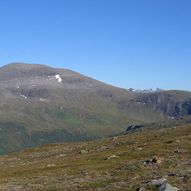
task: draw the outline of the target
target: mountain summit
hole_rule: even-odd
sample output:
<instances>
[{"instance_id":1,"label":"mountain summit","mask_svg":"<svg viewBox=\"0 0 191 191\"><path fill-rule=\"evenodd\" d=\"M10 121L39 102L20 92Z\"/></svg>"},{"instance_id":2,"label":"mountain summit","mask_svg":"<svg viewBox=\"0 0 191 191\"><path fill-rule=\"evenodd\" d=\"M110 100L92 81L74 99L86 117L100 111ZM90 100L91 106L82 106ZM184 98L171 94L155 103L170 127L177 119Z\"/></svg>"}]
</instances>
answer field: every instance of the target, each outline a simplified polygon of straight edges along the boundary
<instances>
[{"instance_id":1,"label":"mountain summit","mask_svg":"<svg viewBox=\"0 0 191 191\"><path fill-rule=\"evenodd\" d=\"M131 125L142 125L170 120L181 119L182 117L191 115L191 93L180 91L166 91L142 93L130 91L115 87L85 76L70 70L53 68L43 65L14 63L6 65L0 68L0 153L5 153L22 149L23 148L50 143L81 140L88 140L111 135L124 131Z\"/></svg>"}]
</instances>

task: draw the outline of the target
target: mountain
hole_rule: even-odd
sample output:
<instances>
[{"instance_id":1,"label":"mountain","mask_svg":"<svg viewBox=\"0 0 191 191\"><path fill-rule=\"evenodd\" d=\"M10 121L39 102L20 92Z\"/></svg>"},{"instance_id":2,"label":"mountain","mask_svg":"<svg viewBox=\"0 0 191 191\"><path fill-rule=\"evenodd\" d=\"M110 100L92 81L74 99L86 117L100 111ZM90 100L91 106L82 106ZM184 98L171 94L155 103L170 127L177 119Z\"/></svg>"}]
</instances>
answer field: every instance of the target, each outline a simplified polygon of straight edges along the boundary
<instances>
[{"instance_id":1,"label":"mountain","mask_svg":"<svg viewBox=\"0 0 191 191\"><path fill-rule=\"evenodd\" d=\"M156 92L165 91L159 88L156 88L154 91L152 88L140 90L140 89L129 88L128 90L133 92L146 93L151 93Z\"/></svg>"},{"instance_id":2,"label":"mountain","mask_svg":"<svg viewBox=\"0 0 191 191\"><path fill-rule=\"evenodd\" d=\"M179 91L161 91L144 93L131 91L111 86L91 78L82 75L76 72L70 70L53 68L43 65L16 63L3 66L0 69L0 154L19 150L28 147L51 143L71 141L88 140L113 135L124 131L128 126L137 124L142 125L154 123L158 123L168 120L178 120L191 115L191 92Z\"/></svg>"}]
</instances>

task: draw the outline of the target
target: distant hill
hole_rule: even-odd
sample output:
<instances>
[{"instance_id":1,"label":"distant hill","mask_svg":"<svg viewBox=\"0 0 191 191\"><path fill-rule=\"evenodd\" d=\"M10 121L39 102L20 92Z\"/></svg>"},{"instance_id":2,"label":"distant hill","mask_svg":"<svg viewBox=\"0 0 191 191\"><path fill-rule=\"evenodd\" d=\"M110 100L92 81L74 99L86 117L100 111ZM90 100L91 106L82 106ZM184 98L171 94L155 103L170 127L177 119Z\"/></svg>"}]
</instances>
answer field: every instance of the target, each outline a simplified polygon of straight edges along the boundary
<instances>
[{"instance_id":1,"label":"distant hill","mask_svg":"<svg viewBox=\"0 0 191 191\"><path fill-rule=\"evenodd\" d=\"M183 91L164 91L143 93L131 91L111 86L91 78L82 75L76 72L70 70L53 68L43 65L15 63L3 66L0 69L0 153L5 153L19 150L23 148L50 143L83 140L89 140L101 137L109 136L124 131L128 126L136 124L143 124L158 123L167 120L178 120L186 116L191 115L191 93Z\"/></svg>"}]
</instances>

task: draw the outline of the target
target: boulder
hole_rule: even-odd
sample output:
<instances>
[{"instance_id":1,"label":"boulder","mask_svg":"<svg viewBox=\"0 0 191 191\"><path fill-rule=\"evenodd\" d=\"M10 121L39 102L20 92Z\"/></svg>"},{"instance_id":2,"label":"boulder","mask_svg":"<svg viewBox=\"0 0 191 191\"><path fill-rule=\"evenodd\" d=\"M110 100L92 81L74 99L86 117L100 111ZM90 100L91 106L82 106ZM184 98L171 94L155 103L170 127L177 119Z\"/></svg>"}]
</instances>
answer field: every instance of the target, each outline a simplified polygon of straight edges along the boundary
<instances>
[{"instance_id":1,"label":"boulder","mask_svg":"<svg viewBox=\"0 0 191 191\"><path fill-rule=\"evenodd\" d=\"M157 191L179 191L179 189L170 185L165 178L163 178L156 180L152 180L150 183L151 185L156 186Z\"/></svg>"}]
</instances>

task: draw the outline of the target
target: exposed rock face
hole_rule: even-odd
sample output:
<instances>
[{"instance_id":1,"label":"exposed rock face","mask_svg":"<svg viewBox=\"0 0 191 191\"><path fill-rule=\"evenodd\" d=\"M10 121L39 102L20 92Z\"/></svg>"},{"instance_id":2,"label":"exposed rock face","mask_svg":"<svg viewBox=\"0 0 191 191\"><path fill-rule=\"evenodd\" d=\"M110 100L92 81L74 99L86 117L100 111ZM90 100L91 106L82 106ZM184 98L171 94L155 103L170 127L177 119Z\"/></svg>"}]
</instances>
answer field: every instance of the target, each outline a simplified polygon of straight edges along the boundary
<instances>
[{"instance_id":1,"label":"exposed rock face","mask_svg":"<svg viewBox=\"0 0 191 191\"><path fill-rule=\"evenodd\" d=\"M191 96L189 95L184 96L184 92L176 91L167 92L163 91L164 92L159 92L151 94L147 94L139 97L137 100L138 103L141 103L146 105L154 110L158 110L162 112L163 114L173 118L179 119L180 118L183 116L187 115L191 115Z\"/></svg>"},{"instance_id":2,"label":"exposed rock face","mask_svg":"<svg viewBox=\"0 0 191 191\"><path fill-rule=\"evenodd\" d=\"M189 99L189 100L184 102L183 105L182 105L185 111L184 115L185 114L191 115L191 99Z\"/></svg>"}]
</instances>

